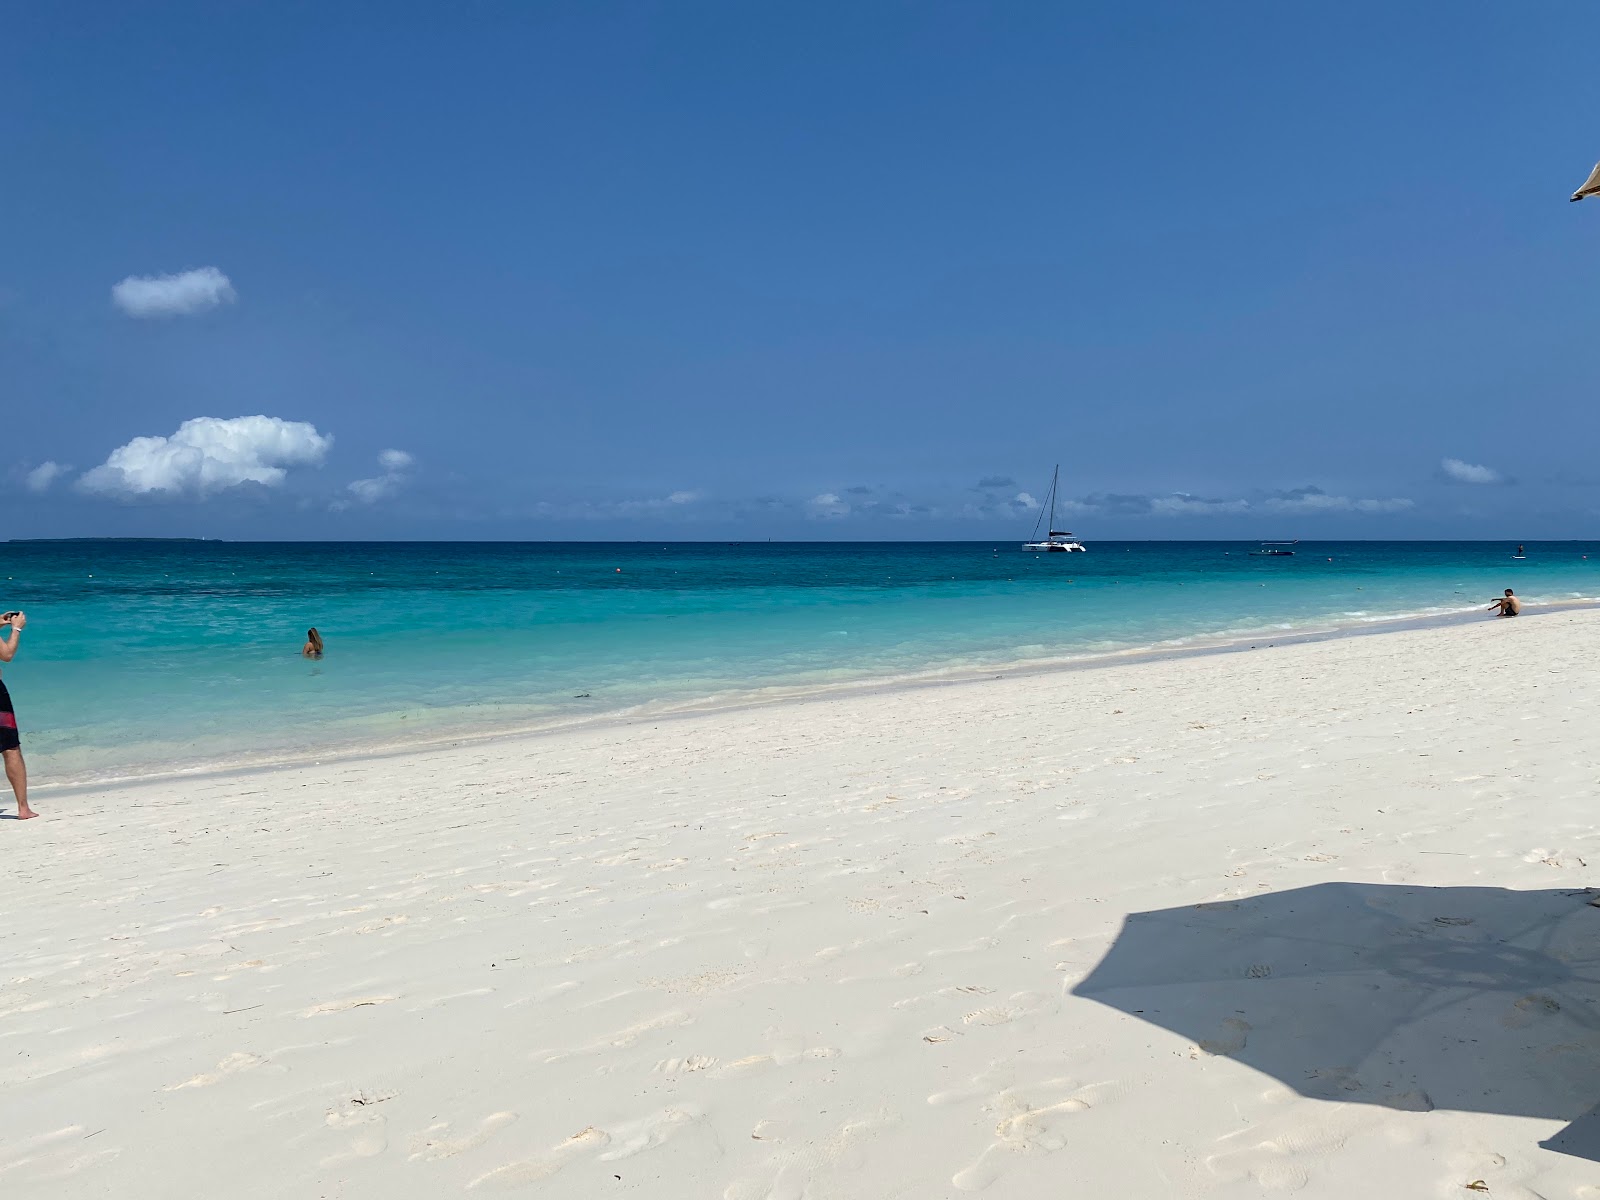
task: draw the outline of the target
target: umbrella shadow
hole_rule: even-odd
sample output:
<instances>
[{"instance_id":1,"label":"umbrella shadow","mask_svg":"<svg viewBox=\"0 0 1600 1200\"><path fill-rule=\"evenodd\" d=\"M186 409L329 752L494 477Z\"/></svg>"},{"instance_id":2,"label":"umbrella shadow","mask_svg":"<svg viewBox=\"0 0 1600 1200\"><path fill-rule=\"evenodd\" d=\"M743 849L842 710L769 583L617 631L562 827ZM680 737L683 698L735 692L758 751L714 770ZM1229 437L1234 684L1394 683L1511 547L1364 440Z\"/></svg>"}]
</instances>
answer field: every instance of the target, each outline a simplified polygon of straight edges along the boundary
<instances>
[{"instance_id":1,"label":"umbrella shadow","mask_svg":"<svg viewBox=\"0 0 1600 1200\"><path fill-rule=\"evenodd\" d=\"M1306 1097L1419 1111L1441 1108L1572 1121L1544 1146L1600 1162L1600 913L1570 892L1335 883L1132 915L1103 959L1072 991L1190 1038L1203 1052L1231 1057L1282 1082Z\"/></svg>"}]
</instances>

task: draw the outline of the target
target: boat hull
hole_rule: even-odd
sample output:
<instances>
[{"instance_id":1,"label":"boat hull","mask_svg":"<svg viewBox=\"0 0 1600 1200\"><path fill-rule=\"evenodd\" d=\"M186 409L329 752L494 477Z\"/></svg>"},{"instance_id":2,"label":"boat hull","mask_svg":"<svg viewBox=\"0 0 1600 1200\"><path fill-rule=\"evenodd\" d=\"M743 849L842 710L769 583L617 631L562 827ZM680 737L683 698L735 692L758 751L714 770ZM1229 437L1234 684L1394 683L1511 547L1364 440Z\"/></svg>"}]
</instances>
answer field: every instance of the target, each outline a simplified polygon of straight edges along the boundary
<instances>
[{"instance_id":1,"label":"boat hull","mask_svg":"<svg viewBox=\"0 0 1600 1200\"><path fill-rule=\"evenodd\" d=\"M1069 543L1047 542L1045 543L1025 543L1022 548L1026 551L1043 552L1086 552L1086 547L1076 542Z\"/></svg>"}]
</instances>

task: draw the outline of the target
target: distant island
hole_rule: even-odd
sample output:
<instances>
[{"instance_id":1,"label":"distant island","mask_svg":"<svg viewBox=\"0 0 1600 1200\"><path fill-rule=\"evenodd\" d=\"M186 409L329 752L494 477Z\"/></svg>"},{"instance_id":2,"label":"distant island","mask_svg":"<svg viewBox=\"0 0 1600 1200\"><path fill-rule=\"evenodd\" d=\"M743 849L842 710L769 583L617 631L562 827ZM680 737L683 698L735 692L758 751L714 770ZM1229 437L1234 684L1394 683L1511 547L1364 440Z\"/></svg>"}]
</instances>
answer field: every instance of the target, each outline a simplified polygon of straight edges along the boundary
<instances>
[{"instance_id":1,"label":"distant island","mask_svg":"<svg viewBox=\"0 0 1600 1200\"><path fill-rule=\"evenodd\" d=\"M7 539L7 544L58 544L100 542L133 543L193 543L218 542L222 540L214 538L148 537L81 537L77 538L19 538Z\"/></svg>"}]
</instances>

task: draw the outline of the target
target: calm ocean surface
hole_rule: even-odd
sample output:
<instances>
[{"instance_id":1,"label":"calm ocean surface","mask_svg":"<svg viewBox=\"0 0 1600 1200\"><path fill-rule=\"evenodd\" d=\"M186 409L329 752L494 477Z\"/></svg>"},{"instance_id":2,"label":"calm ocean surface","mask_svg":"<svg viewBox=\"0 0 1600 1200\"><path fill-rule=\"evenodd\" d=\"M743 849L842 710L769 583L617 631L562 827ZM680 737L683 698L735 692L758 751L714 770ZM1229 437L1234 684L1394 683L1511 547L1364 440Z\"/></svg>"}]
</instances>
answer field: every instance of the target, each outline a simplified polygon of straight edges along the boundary
<instances>
[{"instance_id":1,"label":"calm ocean surface","mask_svg":"<svg viewBox=\"0 0 1600 1200\"><path fill-rule=\"evenodd\" d=\"M1600 543L1528 543L1528 561L1513 561L1508 543L1302 543L1295 558L1251 557L1252 543L1091 543L1089 554L1029 555L1012 543L797 544L279 544L95 542L3 544L7 607L24 607L30 620L17 661L5 668L37 784L112 777L213 763L281 758L705 701L729 702L783 688L806 688L1302 629L1465 610L1511 586L1534 602L1600 597ZM329 653L320 663L298 657L307 625L324 633Z\"/></svg>"}]
</instances>

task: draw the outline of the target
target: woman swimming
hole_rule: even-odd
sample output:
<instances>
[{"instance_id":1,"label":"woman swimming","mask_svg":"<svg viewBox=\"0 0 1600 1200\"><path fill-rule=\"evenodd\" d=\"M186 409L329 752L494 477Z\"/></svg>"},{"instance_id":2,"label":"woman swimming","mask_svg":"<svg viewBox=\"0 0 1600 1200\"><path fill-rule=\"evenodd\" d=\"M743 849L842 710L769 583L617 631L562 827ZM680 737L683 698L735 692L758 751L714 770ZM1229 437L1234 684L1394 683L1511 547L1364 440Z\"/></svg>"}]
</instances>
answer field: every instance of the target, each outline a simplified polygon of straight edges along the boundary
<instances>
[{"instance_id":1,"label":"woman swimming","mask_svg":"<svg viewBox=\"0 0 1600 1200\"><path fill-rule=\"evenodd\" d=\"M312 627L308 630L307 639L302 651L304 658L319 659L323 657L324 649L323 639L316 628Z\"/></svg>"}]
</instances>

